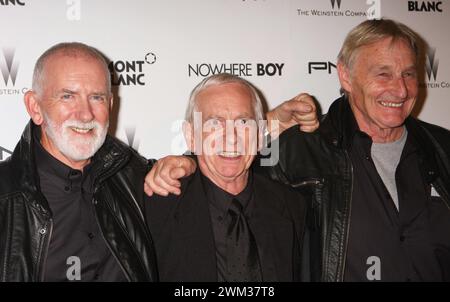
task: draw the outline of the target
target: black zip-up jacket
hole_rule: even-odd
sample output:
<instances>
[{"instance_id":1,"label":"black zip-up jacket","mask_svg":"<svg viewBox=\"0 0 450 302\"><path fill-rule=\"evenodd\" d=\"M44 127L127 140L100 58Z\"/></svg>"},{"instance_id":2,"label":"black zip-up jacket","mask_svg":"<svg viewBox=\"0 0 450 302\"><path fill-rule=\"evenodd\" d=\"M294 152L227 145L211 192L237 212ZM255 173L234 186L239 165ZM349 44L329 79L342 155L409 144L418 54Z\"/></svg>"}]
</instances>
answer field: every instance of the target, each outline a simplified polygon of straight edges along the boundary
<instances>
[{"instance_id":1,"label":"black zip-up jacket","mask_svg":"<svg viewBox=\"0 0 450 302\"><path fill-rule=\"evenodd\" d=\"M279 140L279 161L276 166L264 168L272 178L295 187L302 192L309 202L309 215L308 219L309 231L304 242L309 242L309 249L303 253L309 255L309 267L307 279L314 281L343 281L344 276L353 187L353 167L348 153L349 141L351 137L351 128L350 121L354 119L353 114L346 98L342 97L332 104L319 129L312 133L299 132L297 125L281 133ZM408 135L412 135L419 143L421 171L425 180L434 187L450 211L450 132L443 128L408 117L405 123L408 131Z\"/></svg>"},{"instance_id":2,"label":"black zip-up jacket","mask_svg":"<svg viewBox=\"0 0 450 302\"><path fill-rule=\"evenodd\" d=\"M107 136L104 144L94 156L93 160L98 168L94 173L94 188L93 201L96 218L104 240L129 281L157 281L157 274L154 247L142 212L143 204L143 182L148 169L147 161L130 148L114 138ZM33 146L34 132L37 126L30 121L11 157L0 163L0 281L43 281L46 258L52 233L52 214L47 201L40 191Z\"/></svg>"}]
</instances>

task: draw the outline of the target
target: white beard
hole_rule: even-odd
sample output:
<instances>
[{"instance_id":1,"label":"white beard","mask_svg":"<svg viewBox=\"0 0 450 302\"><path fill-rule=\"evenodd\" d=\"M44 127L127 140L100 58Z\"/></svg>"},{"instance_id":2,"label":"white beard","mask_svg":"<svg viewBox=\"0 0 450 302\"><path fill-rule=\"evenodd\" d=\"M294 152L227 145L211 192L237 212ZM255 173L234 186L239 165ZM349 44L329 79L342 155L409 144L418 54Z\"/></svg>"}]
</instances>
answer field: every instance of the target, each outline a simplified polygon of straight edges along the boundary
<instances>
[{"instance_id":1,"label":"white beard","mask_svg":"<svg viewBox=\"0 0 450 302\"><path fill-rule=\"evenodd\" d=\"M85 123L74 120L67 120L60 126L56 125L45 113L43 116L46 124L45 131L47 135L60 152L68 158L74 161L80 161L89 159L98 151L105 141L108 129L109 123L103 126L96 121ZM75 134L71 127L74 127L84 129L92 129L94 136L91 138L84 138Z\"/></svg>"}]
</instances>

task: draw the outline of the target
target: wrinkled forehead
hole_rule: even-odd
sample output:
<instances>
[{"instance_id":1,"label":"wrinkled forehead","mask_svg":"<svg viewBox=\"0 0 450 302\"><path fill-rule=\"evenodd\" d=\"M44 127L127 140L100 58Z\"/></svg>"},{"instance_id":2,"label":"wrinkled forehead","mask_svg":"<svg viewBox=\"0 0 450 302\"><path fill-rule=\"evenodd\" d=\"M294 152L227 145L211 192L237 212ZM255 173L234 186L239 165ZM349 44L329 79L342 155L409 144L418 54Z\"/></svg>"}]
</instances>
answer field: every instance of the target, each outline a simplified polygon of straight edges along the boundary
<instances>
[{"instance_id":1,"label":"wrinkled forehead","mask_svg":"<svg viewBox=\"0 0 450 302\"><path fill-rule=\"evenodd\" d=\"M196 110L211 115L217 114L218 115L228 112L232 112L239 115L239 113L250 115L254 115L253 94L249 87L241 83L235 82L229 82L209 86L199 92L196 98L196 104L197 102Z\"/></svg>"},{"instance_id":2,"label":"wrinkled forehead","mask_svg":"<svg viewBox=\"0 0 450 302\"><path fill-rule=\"evenodd\" d=\"M73 69L77 68L81 64L89 65L89 68L86 68L86 72L89 72L91 70L102 70L103 72L104 67L102 63L95 57L80 53L76 54L77 53L70 53L58 52L46 58L43 65L43 72L47 72L53 68L59 68L64 67L68 69L72 68Z\"/></svg>"},{"instance_id":3,"label":"wrinkled forehead","mask_svg":"<svg viewBox=\"0 0 450 302\"><path fill-rule=\"evenodd\" d=\"M400 63L400 61L405 64L415 67L417 63L417 55L415 51L405 39L401 38L395 38L388 37L360 47L354 52L351 62L351 68L359 64L379 64L392 65Z\"/></svg>"},{"instance_id":4,"label":"wrinkled forehead","mask_svg":"<svg viewBox=\"0 0 450 302\"><path fill-rule=\"evenodd\" d=\"M63 82L68 79L71 79L75 81L84 77L92 79L90 82L91 85L102 86L102 90L108 90L108 80L109 74L101 62L94 57L83 55L73 55L59 54L59 53L49 57L44 63L41 76L41 84L43 88L50 84L50 80L58 82Z\"/></svg>"}]
</instances>

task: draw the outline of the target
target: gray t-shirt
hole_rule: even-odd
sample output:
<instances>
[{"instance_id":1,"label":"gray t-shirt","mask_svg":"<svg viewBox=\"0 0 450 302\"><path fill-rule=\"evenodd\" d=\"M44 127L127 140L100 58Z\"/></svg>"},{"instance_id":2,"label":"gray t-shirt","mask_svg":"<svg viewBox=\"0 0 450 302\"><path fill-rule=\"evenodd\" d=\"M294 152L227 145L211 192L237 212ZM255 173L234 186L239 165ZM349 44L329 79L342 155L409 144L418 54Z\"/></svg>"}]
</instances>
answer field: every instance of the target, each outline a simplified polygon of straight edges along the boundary
<instances>
[{"instance_id":1,"label":"gray t-shirt","mask_svg":"<svg viewBox=\"0 0 450 302\"><path fill-rule=\"evenodd\" d=\"M402 136L397 140L393 142L385 143L372 143L371 152L372 159L375 165L377 171L390 194L393 200L397 210L399 210L399 206L397 188L396 184L395 175L396 169L399 163L404 146L406 141L407 135L407 130L405 126Z\"/></svg>"}]
</instances>

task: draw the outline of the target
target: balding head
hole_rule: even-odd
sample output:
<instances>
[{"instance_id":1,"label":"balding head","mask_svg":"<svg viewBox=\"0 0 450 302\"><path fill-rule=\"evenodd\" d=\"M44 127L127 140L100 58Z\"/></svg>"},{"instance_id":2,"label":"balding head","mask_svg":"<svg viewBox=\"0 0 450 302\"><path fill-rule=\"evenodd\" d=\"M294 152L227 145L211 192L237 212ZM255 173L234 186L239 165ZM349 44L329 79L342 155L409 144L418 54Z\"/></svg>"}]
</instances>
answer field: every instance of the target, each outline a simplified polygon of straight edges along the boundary
<instances>
[{"instance_id":1,"label":"balding head","mask_svg":"<svg viewBox=\"0 0 450 302\"><path fill-rule=\"evenodd\" d=\"M111 93L111 80L107 62L101 53L94 48L85 44L78 42L63 42L65 43L60 43L53 46L44 52L38 59L35 65L33 75L32 84L32 88L38 95L42 94L44 88L46 68L47 62L53 57L59 55L70 57L83 57L92 59L98 62L101 66L105 73L106 85L108 92Z\"/></svg>"}]
</instances>

